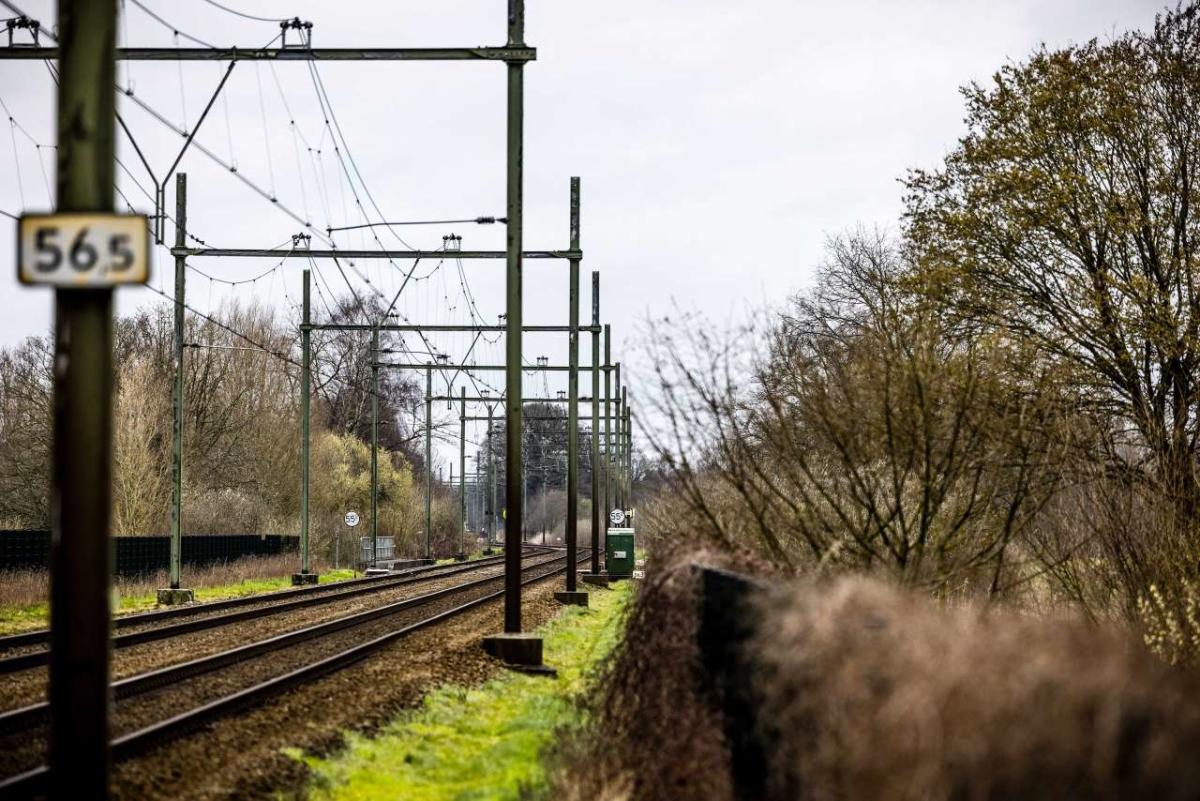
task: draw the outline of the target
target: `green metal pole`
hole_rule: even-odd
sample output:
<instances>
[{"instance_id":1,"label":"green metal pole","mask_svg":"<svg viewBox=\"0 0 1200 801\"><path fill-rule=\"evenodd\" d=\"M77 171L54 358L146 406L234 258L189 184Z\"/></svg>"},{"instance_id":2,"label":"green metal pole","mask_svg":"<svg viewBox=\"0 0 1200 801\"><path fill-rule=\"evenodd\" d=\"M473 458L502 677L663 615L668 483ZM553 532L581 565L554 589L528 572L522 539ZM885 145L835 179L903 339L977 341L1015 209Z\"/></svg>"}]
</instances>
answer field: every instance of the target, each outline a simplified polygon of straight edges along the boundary
<instances>
[{"instance_id":1,"label":"green metal pole","mask_svg":"<svg viewBox=\"0 0 1200 801\"><path fill-rule=\"evenodd\" d=\"M527 517L527 508L529 496L529 484L531 476L531 472L528 465L523 463L522 468L523 482L521 510L522 508L522 520ZM527 532L522 528L521 535L522 543L527 542Z\"/></svg>"},{"instance_id":2,"label":"green metal pole","mask_svg":"<svg viewBox=\"0 0 1200 801\"><path fill-rule=\"evenodd\" d=\"M629 386L622 386L620 390L620 507L628 510L629 504Z\"/></svg>"},{"instance_id":3,"label":"green metal pole","mask_svg":"<svg viewBox=\"0 0 1200 801\"><path fill-rule=\"evenodd\" d=\"M169 583L170 589L179 589L181 579L182 479L184 408L184 362L186 258L178 255L175 259L174 323L174 355L173 419L172 440L172 492ZM186 174L181 173L176 176L176 203L175 242L177 247L186 247Z\"/></svg>"},{"instance_id":4,"label":"green metal pole","mask_svg":"<svg viewBox=\"0 0 1200 801\"><path fill-rule=\"evenodd\" d=\"M596 576L600 571L600 539L601 517L606 512L601 508L600 491L599 420L600 354L599 333L596 329L599 325L600 303L600 277L598 272L592 271L592 322L593 330L591 335L592 351L592 382L591 401L592 419L591 442L591 495L592 515L591 546L591 573Z\"/></svg>"},{"instance_id":5,"label":"green metal pole","mask_svg":"<svg viewBox=\"0 0 1200 801\"><path fill-rule=\"evenodd\" d=\"M310 269L303 270L301 343L302 347L301 382L301 490L300 500L301 514L300 548L301 552L301 569L299 577L293 577L293 583L307 583L310 572L309 535L310 457L310 438L311 354L311 333L309 327L311 320L311 280Z\"/></svg>"},{"instance_id":6,"label":"green metal pole","mask_svg":"<svg viewBox=\"0 0 1200 801\"><path fill-rule=\"evenodd\" d=\"M627 506L632 509L634 507L633 498L633 472L632 449L632 423L633 415L631 409L627 403L626 410L626 430L627 434L626 447L626 490Z\"/></svg>"},{"instance_id":7,"label":"green metal pole","mask_svg":"<svg viewBox=\"0 0 1200 801\"><path fill-rule=\"evenodd\" d=\"M624 421L625 410L620 403L621 392L620 387L620 371L618 371L616 391L614 395L614 402L617 406L617 410L613 412L613 423L616 428L613 433L612 452L612 481L613 495L616 500L617 508L625 508L624 487L620 473L620 448L625 431Z\"/></svg>"},{"instance_id":8,"label":"green metal pole","mask_svg":"<svg viewBox=\"0 0 1200 801\"><path fill-rule=\"evenodd\" d=\"M426 369L425 417L425 555L426 559L432 559L432 509L431 505L432 493L432 451L431 446L432 438L431 434L432 424L432 369Z\"/></svg>"},{"instance_id":9,"label":"green metal pole","mask_svg":"<svg viewBox=\"0 0 1200 801\"><path fill-rule=\"evenodd\" d=\"M618 361L615 365L615 382L613 399L615 404L614 417L614 433L610 457L612 464L614 501L616 508L623 508L623 499L621 494L620 452L621 444L621 420L622 412L621 399L622 395L621 376L621 366Z\"/></svg>"},{"instance_id":10,"label":"green metal pole","mask_svg":"<svg viewBox=\"0 0 1200 801\"><path fill-rule=\"evenodd\" d=\"M577 542L579 477L578 407L579 403L579 355L578 351L579 327L579 285L580 259L571 259L569 265L569 362L567 454L567 516L565 528L567 556L566 591L575 592L577 588L576 562ZM572 177L570 183L570 246L572 250L580 250L580 217L581 189L579 177Z\"/></svg>"},{"instance_id":11,"label":"green metal pole","mask_svg":"<svg viewBox=\"0 0 1200 801\"><path fill-rule=\"evenodd\" d=\"M55 289L55 336L50 513L52 533L51 557L49 697L50 707L49 753L50 799L107 798L109 769L110 555L113 401L113 291L106 289ZM112 212L115 175L115 45L117 12L115 0L60 0L57 11L60 48L57 123L57 210L61 212Z\"/></svg>"},{"instance_id":12,"label":"green metal pole","mask_svg":"<svg viewBox=\"0 0 1200 801\"><path fill-rule=\"evenodd\" d=\"M602 524L606 535L608 527L608 514L612 507L613 494L611 476L612 411L611 406L611 370L606 369L604 373L604 509L602 519ZM611 324L604 324L604 365L607 369L611 364Z\"/></svg>"},{"instance_id":13,"label":"green metal pole","mask_svg":"<svg viewBox=\"0 0 1200 801\"><path fill-rule=\"evenodd\" d=\"M465 548L467 521L467 506L465 477L466 451L466 388L461 386L460 417L460 458L459 463L460 467L459 488L460 514L460 544L459 553L465 557L467 552Z\"/></svg>"},{"instance_id":14,"label":"green metal pole","mask_svg":"<svg viewBox=\"0 0 1200 801\"><path fill-rule=\"evenodd\" d=\"M506 442L505 453L506 473L505 576L504 631L509 634L521 632L521 572L522 550L519 539L523 526L522 503L523 474L522 467L523 427L522 414L522 345L523 291L522 287L523 135L523 61L509 61L507 68L506 212L506 383L505 400ZM508 45L515 48L524 44L524 0L509 0Z\"/></svg>"},{"instance_id":15,"label":"green metal pole","mask_svg":"<svg viewBox=\"0 0 1200 801\"><path fill-rule=\"evenodd\" d=\"M371 529L370 533L372 546L371 566L376 568L378 557L378 456L379 400L378 373L379 330L377 326L372 328L371 351L370 357L371 363L371 459L370 464L371 478L370 499Z\"/></svg>"},{"instance_id":16,"label":"green metal pole","mask_svg":"<svg viewBox=\"0 0 1200 801\"><path fill-rule=\"evenodd\" d=\"M497 506L497 480L493 444L493 406L489 405L487 420L487 443L488 473L490 485L490 503L488 517L488 547L495 545L496 532L498 528L497 520L499 512Z\"/></svg>"}]
</instances>

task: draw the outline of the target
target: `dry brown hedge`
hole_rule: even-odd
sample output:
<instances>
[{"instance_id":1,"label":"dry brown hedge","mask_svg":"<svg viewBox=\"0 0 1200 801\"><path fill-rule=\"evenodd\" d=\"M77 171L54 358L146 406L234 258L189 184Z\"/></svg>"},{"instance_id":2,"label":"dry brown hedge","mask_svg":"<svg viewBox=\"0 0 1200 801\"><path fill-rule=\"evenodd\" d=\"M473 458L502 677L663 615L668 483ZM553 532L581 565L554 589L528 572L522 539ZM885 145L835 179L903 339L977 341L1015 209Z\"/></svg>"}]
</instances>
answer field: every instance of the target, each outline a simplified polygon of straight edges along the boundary
<instances>
[{"instance_id":1,"label":"dry brown hedge","mask_svg":"<svg viewBox=\"0 0 1200 801\"><path fill-rule=\"evenodd\" d=\"M772 748L767 797L773 801L869 801L873 799L934 801L1200 798L1200 681L1195 674L1164 665L1130 637L1073 620L1024 617L1011 612L965 605L949 608L872 579L845 578L834 581L781 583L765 603L760 637L753 646L762 668L755 683L764 700L761 722ZM602 672L600 690L588 701L592 724L586 739L565 762L554 798L664 800L671 799L731 799L730 759L719 712L710 705L698 672L695 561L724 568L743 561L706 552L655 565L630 614L626 637Z\"/></svg>"},{"instance_id":2,"label":"dry brown hedge","mask_svg":"<svg viewBox=\"0 0 1200 801\"><path fill-rule=\"evenodd\" d=\"M1194 799L1200 797L1200 688L1195 675L1167 667L1130 638L1070 620L1047 620L967 606L947 610L913 594L859 577L782 593L773 600L758 647L765 669L760 685L773 727L782 732L770 777L772 799Z\"/></svg>"}]
</instances>

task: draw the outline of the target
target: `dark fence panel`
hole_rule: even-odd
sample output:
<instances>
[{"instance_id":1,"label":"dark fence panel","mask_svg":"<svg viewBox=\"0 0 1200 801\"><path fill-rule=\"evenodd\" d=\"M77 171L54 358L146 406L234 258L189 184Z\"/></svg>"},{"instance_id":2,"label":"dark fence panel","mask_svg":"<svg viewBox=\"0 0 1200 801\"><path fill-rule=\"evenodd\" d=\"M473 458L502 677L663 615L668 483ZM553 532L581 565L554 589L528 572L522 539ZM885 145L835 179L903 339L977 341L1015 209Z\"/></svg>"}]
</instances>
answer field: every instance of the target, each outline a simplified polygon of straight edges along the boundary
<instances>
[{"instance_id":1,"label":"dark fence panel","mask_svg":"<svg viewBox=\"0 0 1200 801\"><path fill-rule=\"evenodd\" d=\"M751 577L716 568L699 567L700 592L699 607L700 624L697 633L702 685L724 728L724 734L730 750L734 797L739 801L758 801L765 796L769 753L771 738L760 723L761 694L758 688L757 659L745 650L758 631L761 617L759 605L768 591L766 585Z\"/></svg>"},{"instance_id":2,"label":"dark fence panel","mask_svg":"<svg viewBox=\"0 0 1200 801\"><path fill-rule=\"evenodd\" d=\"M182 537L182 561L186 567L200 567L234 560L249 556L265 556L298 552L299 538L294 535L233 535L191 535ZM170 545L166 535L151 536L113 537L115 574L126 576L151 573L168 568ZM49 563L50 533L44 530L0 531L0 569L46 569Z\"/></svg>"},{"instance_id":3,"label":"dark fence panel","mask_svg":"<svg viewBox=\"0 0 1200 801\"><path fill-rule=\"evenodd\" d=\"M0 530L0 569L47 569L49 561L50 533L45 530Z\"/></svg>"}]
</instances>

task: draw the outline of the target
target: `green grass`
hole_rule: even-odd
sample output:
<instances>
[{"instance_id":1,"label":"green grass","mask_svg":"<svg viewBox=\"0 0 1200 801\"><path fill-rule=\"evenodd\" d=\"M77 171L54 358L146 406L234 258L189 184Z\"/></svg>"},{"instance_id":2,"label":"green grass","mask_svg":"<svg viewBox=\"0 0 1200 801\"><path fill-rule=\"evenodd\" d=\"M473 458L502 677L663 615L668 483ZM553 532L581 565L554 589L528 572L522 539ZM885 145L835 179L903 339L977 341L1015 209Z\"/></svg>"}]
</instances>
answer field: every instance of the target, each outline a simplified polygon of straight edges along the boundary
<instances>
[{"instance_id":1,"label":"green grass","mask_svg":"<svg viewBox=\"0 0 1200 801\"><path fill-rule=\"evenodd\" d=\"M352 734L345 750L328 759L299 756L314 772L310 798L332 801L372 801L376 799L419 801L516 801L538 791L545 782L541 756L557 728L579 724L572 698L585 689L589 669L613 647L619 637L620 611L631 594L631 582L622 582L610 590L591 593L591 608L569 607L539 631L544 638L546 662L559 670L557 679L546 679L507 671L478 688L442 687L427 695L421 707L391 723L374 739Z\"/></svg>"},{"instance_id":2,"label":"green grass","mask_svg":"<svg viewBox=\"0 0 1200 801\"><path fill-rule=\"evenodd\" d=\"M47 625L49 610L48 602L26 606L0 606L0 636L17 633L33 629L43 628Z\"/></svg>"},{"instance_id":3,"label":"green grass","mask_svg":"<svg viewBox=\"0 0 1200 801\"><path fill-rule=\"evenodd\" d=\"M291 576L257 579L247 579L240 582L214 586L195 588L196 601L209 601L240 597L265 593L291 588ZM128 612L148 609L156 606L156 593L150 593L115 598L114 608L119 612ZM317 581L322 584L345 580L357 576L356 572L349 569L329 571L320 575Z\"/></svg>"},{"instance_id":4,"label":"green grass","mask_svg":"<svg viewBox=\"0 0 1200 801\"><path fill-rule=\"evenodd\" d=\"M196 601L209 601L253 595L291 588L291 576L282 577L259 579L247 579L239 582L213 586L195 588ZM0 637L46 627L49 622L49 606L47 602L29 605L0 605ZM121 596L114 593L113 608L116 614L143 611L157 607L156 593L150 592L133 595ZM358 575L355 571L347 569L329 571L319 576L319 580L322 584L349 579Z\"/></svg>"}]
</instances>

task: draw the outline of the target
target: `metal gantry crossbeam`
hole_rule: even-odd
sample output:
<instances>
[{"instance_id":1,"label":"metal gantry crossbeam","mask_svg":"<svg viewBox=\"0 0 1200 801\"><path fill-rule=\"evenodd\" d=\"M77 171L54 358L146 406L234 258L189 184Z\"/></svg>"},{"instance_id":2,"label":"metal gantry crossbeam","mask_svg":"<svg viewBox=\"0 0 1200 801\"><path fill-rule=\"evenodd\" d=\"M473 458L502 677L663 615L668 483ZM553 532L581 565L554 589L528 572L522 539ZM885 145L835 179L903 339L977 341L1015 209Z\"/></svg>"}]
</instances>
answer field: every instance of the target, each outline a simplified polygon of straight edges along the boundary
<instances>
[{"instance_id":1,"label":"metal gantry crossbeam","mask_svg":"<svg viewBox=\"0 0 1200 801\"><path fill-rule=\"evenodd\" d=\"M290 250L246 248L193 248L178 246L170 249L173 256L192 257L284 258L361 260L370 259L395 260L438 259L450 257L465 260L497 260L506 258L506 252L494 250L478 251L416 250L354 250L294 248ZM582 259L582 252L575 250L535 250L522 252L521 258L535 260Z\"/></svg>"},{"instance_id":2,"label":"metal gantry crossbeam","mask_svg":"<svg viewBox=\"0 0 1200 801\"><path fill-rule=\"evenodd\" d=\"M359 324L324 323L320 324L311 324L310 328L334 331L369 331L378 330L382 332L445 332L449 333L506 332L506 327L498 325L407 324ZM571 330L569 326L551 325L529 325L521 327L524 333L567 333ZM598 327L580 327L580 331L595 333L599 331ZM380 352L388 353L394 351L383 348Z\"/></svg>"},{"instance_id":3,"label":"metal gantry crossbeam","mask_svg":"<svg viewBox=\"0 0 1200 801\"><path fill-rule=\"evenodd\" d=\"M115 52L116 61L318 61L499 61L519 65L536 60L535 47L501 47L389 48L316 48L294 47L272 48L173 48L133 47L118 48ZM54 61L60 59L60 49L56 47L0 47L0 60Z\"/></svg>"},{"instance_id":4,"label":"metal gantry crossbeam","mask_svg":"<svg viewBox=\"0 0 1200 801\"><path fill-rule=\"evenodd\" d=\"M381 368L388 368L406 370L421 370L484 371L503 371L508 369L507 365L491 364L482 365L446 363L402 363L378 362L374 366ZM522 365L521 370L526 373L547 372L569 372L573 369L584 371L598 370L607 371L619 369L619 363L612 365L586 365L573 367L569 365Z\"/></svg>"}]
</instances>

